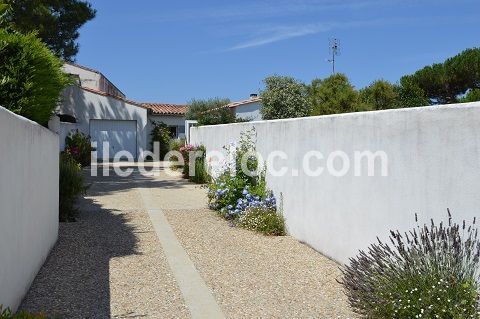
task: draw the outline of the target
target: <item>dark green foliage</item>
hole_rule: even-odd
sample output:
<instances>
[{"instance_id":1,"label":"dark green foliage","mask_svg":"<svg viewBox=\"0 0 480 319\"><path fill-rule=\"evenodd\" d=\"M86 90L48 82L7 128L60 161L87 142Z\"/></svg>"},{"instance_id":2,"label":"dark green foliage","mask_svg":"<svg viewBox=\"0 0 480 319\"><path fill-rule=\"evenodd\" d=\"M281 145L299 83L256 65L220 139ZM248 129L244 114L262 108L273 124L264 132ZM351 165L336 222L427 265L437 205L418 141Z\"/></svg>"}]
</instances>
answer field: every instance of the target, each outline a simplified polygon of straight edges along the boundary
<instances>
[{"instance_id":1,"label":"dark green foliage","mask_svg":"<svg viewBox=\"0 0 480 319\"><path fill-rule=\"evenodd\" d=\"M78 130L76 130L69 133L65 140L66 151L73 157L76 162L80 163L83 167L91 165L91 155L92 149L90 136L84 134Z\"/></svg>"},{"instance_id":2,"label":"dark green foliage","mask_svg":"<svg viewBox=\"0 0 480 319\"><path fill-rule=\"evenodd\" d=\"M154 142L159 142L160 150L160 160L164 159L166 154L170 151L170 145L171 133L168 127L165 123L152 121L151 142L151 150L154 151Z\"/></svg>"},{"instance_id":3,"label":"dark green foliage","mask_svg":"<svg viewBox=\"0 0 480 319\"><path fill-rule=\"evenodd\" d=\"M286 230L284 217L274 209L270 208L256 207L251 207L246 210L245 213L240 216L238 222L239 226L249 230L257 231L265 235L274 236L282 236L286 235Z\"/></svg>"},{"instance_id":4,"label":"dark green foliage","mask_svg":"<svg viewBox=\"0 0 480 319\"><path fill-rule=\"evenodd\" d=\"M78 31L83 24L95 17L95 11L88 2L76 0L5 0L5 2L11 6L9 17L9 21L12 28L17 31L26 34L35 31L40 39L58 56L68 61L73 61L78 51L78 45L76 41L80 35Z\"/></svg>"},{"instance_id":5,"label":"dark green foliage","mask_svg":"<svg viewBox=\"0 0 480 319\"><path fill-rule=\"evenodd\" d=\"M443 63L438 63L427 66L411 75L405 76L401 79L402 84L407 80L421 89L430 100L431 104L438 104L453 103L457 102L459 98L469 90L480 89L480 48L474 48L468 49L453 57L448 59Z\"/></svg>"},{"instance_id":6,"label":"dark green foliage","mask_svg":"<svg viewBox=\"0 0 480 319\"><path fill-rule=\"evenodd\" d=\"M0 105L18 114L44 125L46 125L58 103L60 94L63 89L69 82L69 78L61 70L61 63L41 41L36 38L34 34L25 35L9 33L4 30L0 30Z\"/></svg>"},{"instance_id":7,"label":"dark green foliage","mask_svg":"<svg viewBox=\"0 0 480 319\"><path fill-rule=\"evenodd\" d=\"M373 106L363 103L359 103L358 93L350 83L347 77L343 74L335 74L323 80L317 79L313 80L309 88L309 97L312 108L311 115L323 115L343 113L371 110Z\"/></svg>"},{"instance_id":8,"label":"dark green foliage","mask_svg":"<svg viewBox=\"0 0 480 319\"><path fill-rule=\"evenodd\" d=\"M425 93L414 81L407 77L403 77L400 81L399 91L398 102L399 107L407 108L408 107L417 107L430 105L430 102Z\"/></svg>"},{"instance_id":9,"label":"dark green foliage","mask_svg":"<svg viewBox=\"0 0 480 319\"><path fill-rule=\"evenodd\" d=\"M46 315L40 314L33 314L25 312L21 312L16 314L14 314L7 308L8 309L3 309L2 305L0 305L0 319L47 319Z\"/></svg>"},{"instance_id":10,"label":"dark green foliage","mask_svg":"<svg viewBox=\"0 0 480 319\"><path fill-rule=\"evenodd\" d=\"M231 109L225 106L230 103L230 99L218 98L212 98L204 100L198 99L194 99L189 102L188 109L186 116L187 120L197 120L199 125L212 125L234 123L236 122L235 115Z\"/></svg>"},{"instance_id":11,"label":"dark green foliage","mask_svg":"<svg viewBox=\"0 0 480 319\"><path fill-rule=\"evenodd\" d=\"M81 165L72 157L70 153L64 153L60 155L59 184L59 205L60 221L65 222L75 221L75 217L77 212L74 206L75 202L80 195L84 195L87 189L84 184L84 178L81 171Z\"/></svg>"},{"instance_id":12,"label":"dark green foliage","mask_svg":"<svg viewBox=\"0 0 480 319\"><path fill-rule=\"evenodd\" d=\"M195 170L193 175L189 177L190 181L191 181L198 184L203 184L207 183L210 179L210 177L207 170L206 161L206 151L205 147L202 145L196 148L196 152L200 152L197 154L200 155L195 158Z\"/></svg>"},{"instance_id":13,"label":"dark green foliage","mask_svg":"<svg viewBox=\"0 0 480 319\"><path fill-rule=\"evenodd\" d=\"M480 101L480 89L472 89L474 90L470 90L463 98L459 99L459 102L463 103Z\"/></svg>"},{"instance_id":14,"label":"dark green foliage","mask_svg":"<svg viewBox=\"0 0 480 319\"><path fill-rule=\"evenodd\" d=\"M366 105L370 105L373 110L380 110L391 109L399 107L399 100L400 88L384 80L377 80L371 84L367 87L359 91L360 101L366 104Z\"/></svg>"},{"instance_id":15,"label":"dark green foliage","mask_svg":"<svg viewBox=\"0 0 480 319\"><path fill-rule=\"evenodd\" d=\"M480 243L474 221L472 226L454 224L449 213L449 224L436 226L433 221L430 226L420 226L408 233L391 232L390 240L393 246L381 242L371 245L367 252L361 252L357 257L350 260L350 264L345 268L342 282L354 312L371 319L396 318L400 319L415 318L479 318L479 271Z\"/></svg>"},{"instance_id":16,"label":"dark green foliage","mask_svg":"<svg viewBox=\"0 0 480 319\"><path fill-rule=\"evenodd\" d=\"M279 76L274 75L264 79L265 89L261 92L262 104L261 112L262 118L266 120L288 118L292 118L308 116L311 108L309 103L307 89L306 85L298 81L291 77Z\"/></svg>"}]
</instances>

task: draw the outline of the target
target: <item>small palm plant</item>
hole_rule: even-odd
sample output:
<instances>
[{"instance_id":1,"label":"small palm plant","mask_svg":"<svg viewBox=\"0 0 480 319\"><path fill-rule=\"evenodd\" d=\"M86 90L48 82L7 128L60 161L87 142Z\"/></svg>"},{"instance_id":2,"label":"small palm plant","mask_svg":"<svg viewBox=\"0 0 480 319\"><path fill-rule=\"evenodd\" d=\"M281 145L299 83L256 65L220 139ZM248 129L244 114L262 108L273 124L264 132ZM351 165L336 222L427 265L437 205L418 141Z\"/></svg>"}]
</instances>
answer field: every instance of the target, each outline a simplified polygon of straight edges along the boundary
<instances>
[{"instance_id":1,"label":"small palm plant","mask_svg":"<svg viewBox=\"0 0 480 319\"><path fill-rule=\"evenodd\" d=\"M393 246L380 241L370 246L367 252L361 251L357 257L350 259L350 263L343 271L343 278L340 282L343 286L354 311L367 318L467 318L480 318L479 295L479 272L480 244L474 218L472 226L467 226L464 220L462 225L452 222L450 211L448 211L449 220L447 225L440 223L437 227L432 220L430 225L420 226L408 233L391 232L390 240Z\"/></svg>"}]
</instances>

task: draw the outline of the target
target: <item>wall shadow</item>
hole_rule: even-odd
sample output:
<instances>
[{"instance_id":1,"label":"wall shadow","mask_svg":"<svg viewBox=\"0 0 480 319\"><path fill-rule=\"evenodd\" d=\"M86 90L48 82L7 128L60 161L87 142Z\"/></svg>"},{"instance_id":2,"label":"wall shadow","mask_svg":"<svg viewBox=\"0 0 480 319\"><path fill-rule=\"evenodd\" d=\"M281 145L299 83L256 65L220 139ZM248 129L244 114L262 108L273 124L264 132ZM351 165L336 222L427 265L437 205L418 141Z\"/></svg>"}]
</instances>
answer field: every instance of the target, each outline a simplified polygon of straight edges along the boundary
<instances>
[{"instance_id":1,"label":"wall shadow","mask_svg":"<svg viewBox=\"0 0 480 319\"><path fill-rule=\"evenodd\" d=\"M106 209L89 198L81 198L78 203L81 208L77 223L60 223L58 241L34 281L19 310L44 313L51 317L72 319L77 318L110 318L110 308L109 263L112 258L137 254L137 246L138 240L135 227L129 223L128 215L118 210ZM113 193L127 189L133 183L132 178L124 181L109 180L102 177L92 178L88 176L87 181L94 183L88 192L88 196L97 196L107 193Z\"/></svg>"}]
</instances>

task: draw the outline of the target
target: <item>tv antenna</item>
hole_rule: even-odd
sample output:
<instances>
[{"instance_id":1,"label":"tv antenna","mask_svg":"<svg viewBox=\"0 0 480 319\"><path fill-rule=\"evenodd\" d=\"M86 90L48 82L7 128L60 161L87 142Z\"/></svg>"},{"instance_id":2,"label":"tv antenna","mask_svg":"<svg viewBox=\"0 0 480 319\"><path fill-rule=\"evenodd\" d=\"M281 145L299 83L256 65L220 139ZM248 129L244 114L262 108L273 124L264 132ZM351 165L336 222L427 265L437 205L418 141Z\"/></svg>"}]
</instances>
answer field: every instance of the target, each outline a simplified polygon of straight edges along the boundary
<instances>
[{"instance_id":1,"label":"tv antenna","mask_svg":"<svg viewBox=\"0 0 480 319\"><path fill-rule=\"evenodd\" d=\"M336 38L332 38L329 42L329 52L331 56L331 59L328 60L328 62L332 63L332 74L335 74L335 57L340 55L340 40Z\"/></svg>"}]
</instances>

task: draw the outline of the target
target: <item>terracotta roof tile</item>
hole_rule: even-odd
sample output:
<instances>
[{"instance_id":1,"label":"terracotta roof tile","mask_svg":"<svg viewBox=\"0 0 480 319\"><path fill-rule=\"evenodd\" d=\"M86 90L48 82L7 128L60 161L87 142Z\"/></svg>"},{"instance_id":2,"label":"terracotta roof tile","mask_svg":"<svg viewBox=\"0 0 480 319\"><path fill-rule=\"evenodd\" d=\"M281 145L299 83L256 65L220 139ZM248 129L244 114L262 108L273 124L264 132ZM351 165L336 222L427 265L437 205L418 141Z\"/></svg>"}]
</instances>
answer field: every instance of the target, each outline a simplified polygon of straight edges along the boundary
<instances>
[{"instance_id":1,"label":"terracotta roof tile","mask_svg":"<svg viewBox=\"0 0 480 319\"><path fill-rule=\"evenodd\" d=\"M154 113L152 114L169 115L185 115L187 111L188 106L186 105L171 104L165 103L142 103L143 106L149 109Z\"/></svg>"}]
</instances>

